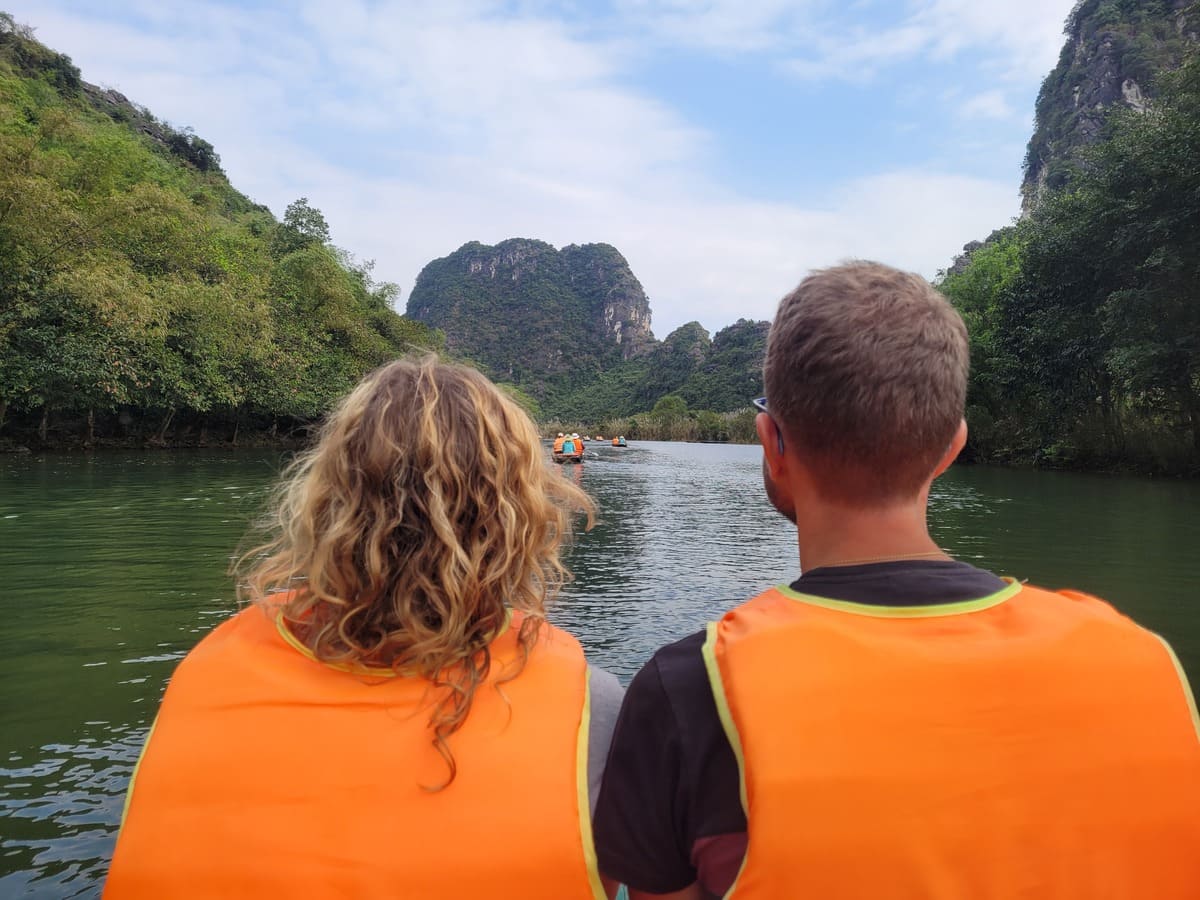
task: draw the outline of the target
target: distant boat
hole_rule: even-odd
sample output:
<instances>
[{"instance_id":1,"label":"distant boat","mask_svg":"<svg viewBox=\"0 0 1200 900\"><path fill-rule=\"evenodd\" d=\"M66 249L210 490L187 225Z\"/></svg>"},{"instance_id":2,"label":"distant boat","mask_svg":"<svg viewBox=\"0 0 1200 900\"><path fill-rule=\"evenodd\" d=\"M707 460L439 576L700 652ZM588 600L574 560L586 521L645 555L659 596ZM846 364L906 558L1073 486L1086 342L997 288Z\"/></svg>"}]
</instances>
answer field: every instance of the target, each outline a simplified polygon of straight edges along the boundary
<instances>
[{"instance_id":1,"label":"distant boat","mask_svg":"<svg viewBox=\"0 0 1200 900\"><path fill-rule=\"evenodd\" d=\"M570 437L566 438L559 449L552 451L552 455L555 462L560 464L568 462L582 462L584 451L583 439L577 436L573 435Z\"/></svg>"}]
</instances>

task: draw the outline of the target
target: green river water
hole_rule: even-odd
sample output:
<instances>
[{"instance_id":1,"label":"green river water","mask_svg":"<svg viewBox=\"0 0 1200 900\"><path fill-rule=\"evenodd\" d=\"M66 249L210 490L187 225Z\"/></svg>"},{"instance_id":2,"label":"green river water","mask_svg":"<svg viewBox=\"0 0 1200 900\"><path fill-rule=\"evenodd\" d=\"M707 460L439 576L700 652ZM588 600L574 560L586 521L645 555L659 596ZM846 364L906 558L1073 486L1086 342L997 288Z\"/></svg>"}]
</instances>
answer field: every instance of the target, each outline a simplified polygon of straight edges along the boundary
<instances>
[{"instance_id":1,"label":"green river water","mask_svg":"<svg viewBox=\"0 0 1200 900\"><path fill-rule=\"evenodd\" d=\"M194 452L0 457L0 896L88 897L98 894L120 816L124 788L169 673L186 651L235 606L225 567L281 464L277 452ZM643 443L622 450L600 445L582 466L565 468L598 499L601 522L570 551L577 580L560 600L553 618L580 637L592 661L627 680L658 645L691 632L741 599L797 575L797 552L791 527L771 511L762 493L756 446ZM1171 641L1196 685L1200 677L1200 484L956 466L935 485L930 518L935 538L952 554L978 565L1050 587L1072 586L1101 595Z\"/></svg>"}]
</instances>

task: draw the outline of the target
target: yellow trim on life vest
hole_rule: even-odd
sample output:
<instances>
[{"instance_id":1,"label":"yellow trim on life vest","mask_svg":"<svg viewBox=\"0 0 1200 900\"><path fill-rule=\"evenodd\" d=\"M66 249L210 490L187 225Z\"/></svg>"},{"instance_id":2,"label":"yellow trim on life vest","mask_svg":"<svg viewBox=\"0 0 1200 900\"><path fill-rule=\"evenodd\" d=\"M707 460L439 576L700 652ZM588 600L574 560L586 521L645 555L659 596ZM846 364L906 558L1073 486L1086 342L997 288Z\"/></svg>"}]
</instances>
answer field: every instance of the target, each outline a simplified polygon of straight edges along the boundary
<instances>
[{"instance_id":1,"label":"yellow trim on life vest","mask_svg":"<svg viewBox=\"0 0 1200 900\"><path fill-rule=\"evenodd\" d=\"M716 653L718 623L710 622L706 628L706 638L702 648L702 654L719 718L728 741L737 761L739 777L739 796L747 823L750 815L746 782L746 767L742 743L730 709ZM749 854L749 846L734 880L724 897L731 897L746 866Z\"/></svg>"},{"instance_id":2,"label":"yellow trim on life vest","mask_svg":"<svg viewBox=\"0 0 1200 900\"><path fill-rule=\"evenodd\" d=\"M1011 578L1006 578L1010 583L998 592L979 599L921 606L891 606L859 603L831 599L797 592L786 585L780 585L775 589L789 599L824 608L864 616L884 618L920 618L959 615L986 610L1007 601L1021 590L1022 585Z\"/></svg>"},{"instance_id":3,"label":"yellow trim on life vest","mask_svg":"<svg viewBox=\"0 0 1200 900\"><path fill-rule=\"evenodd\" d=\"M589 886L596 900L607 900L607 895L600 876L592 829L590 799L590 790L588 780L589 744L591 713L591 685L590 670L585 667L585 691L581 719L577 738L576 765L577 804L580 826L580 834L588 877Z\"/></svg>"},{"instance_id":4,"label":"yellow trim on life vest","mask_svg":"<svg viewBox=\"0 0 1200 900\"><path fill-rule=\"evenodd\" d=\"M132 771L126 791L118 833L124 827L129 811L135 783L141 765L144 759L157 723L157 714L148 731L140 753Z\"/></svg>"},{"instance_id":5,"label":"yellow trim on life vest","mask_svg":"<svg viewBox=\"0 0 1200 900\"><path fill-rule=\"evenodd\" d=\"M1180 681L1183 692L1190 714L1192 723L1197 735L1198 742L1200 740L1200 712L1197 707L1197 703L1188 678L1176 653L1167 640L1160 635L1153 633L1166 650L1173 664Z\"/></svg>"},{"instance_id":6,"label":"yellow trim on life vest","mask_svg":"<svg viewBox=\"0 0 1200 900\"><path fill-rule=\"evenodd\" d=\"M367 666L319 660L312 651L291 632L282 612L278 612L275 618L276 629L287 644L309 659L333 669L351 674L378 677L413 677L420 674L410 669L394 669L378 666ZM489 639L489 643L504 634L512 623L512 609L506 609L504 622L496 632Z\"/></svg>"}]
</instances>

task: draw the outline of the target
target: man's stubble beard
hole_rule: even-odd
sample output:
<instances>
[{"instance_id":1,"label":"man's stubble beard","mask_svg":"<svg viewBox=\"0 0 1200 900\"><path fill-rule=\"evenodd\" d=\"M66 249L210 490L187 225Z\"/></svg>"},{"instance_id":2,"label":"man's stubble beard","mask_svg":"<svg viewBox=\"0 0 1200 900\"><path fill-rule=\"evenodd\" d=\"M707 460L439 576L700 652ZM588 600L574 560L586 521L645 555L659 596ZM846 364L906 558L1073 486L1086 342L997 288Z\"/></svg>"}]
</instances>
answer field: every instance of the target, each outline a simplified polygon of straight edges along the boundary
<instances>
[{"instance_id":1,"label":"man's stubble beard","mask_svg":"<svg viewBox=\"0 0 1200 900\"><path fill-rule=\"evenodd\" d=\"M793 524L796 524L796 512L792 500L779 489L771 478L765 457L763 458L762 469L763 483L768 500L777 512Z\"/></svg>"}]
</instances>

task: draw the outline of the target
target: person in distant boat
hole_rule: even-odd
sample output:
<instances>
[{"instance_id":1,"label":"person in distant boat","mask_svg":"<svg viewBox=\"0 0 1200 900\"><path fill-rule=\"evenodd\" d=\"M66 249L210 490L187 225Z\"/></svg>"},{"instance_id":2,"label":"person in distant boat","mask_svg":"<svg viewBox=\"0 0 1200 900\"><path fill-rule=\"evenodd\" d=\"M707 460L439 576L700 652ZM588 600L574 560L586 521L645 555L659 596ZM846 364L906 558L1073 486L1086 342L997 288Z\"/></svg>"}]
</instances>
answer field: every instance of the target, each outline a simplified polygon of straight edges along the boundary
<instances>
[{"instance_id":1,"label":"person in distant boat","mask_svg":"<svg viewBox=\"0 0 1200 900\"><path fill-rule=\"evenodd\" d=\"M854 263L814 273L782 300L769 333L758 419L766 497L796 528L802 574L793 583L766 590L695 635L660 649L629 686L613 740L594 824L600 868L631 887L631 897L862 898L1200 898L1200 723L1186 679L1170 646L1099 599L1076 591L1048 591L952 560L929 536L925 514L932 481L951 465L966 441L967 332L958 313L924 279L882 265Z\"/></svg>"},{"instance_id":2,"label":"person in distant boat","mask_svg":"<svg viewBox=\"0 0 1200 900\"><path fill-rule=\"evenodd\" d=\"M563 457L578 458L582 456L583 452L583 443L578 433L573 433L563 441L560 453Z\"/></svg>"},{"instance_id":3,"label":"person in distant boat","mask_svg":"<svg viewBox=\"0 0 1200 900\"><path fill-rule=\"evenodd\" d=\"M563 432L559 432L556 437L553 446L553 453L558 454L562 453L563 445L566 439Z\"/></svg>"},{"instance_id":4,"label":"person in distant boat","mask_svg":"<svg viewBox=\"0 0 1200 900\"><path fill-rule=\"evenodd\" d=\"M250 605L212 631L177 667L135 773L104 894L109 898L421 897L600 898L608 894L595 868L589 815L622 692L612 676L589 667L577 640L545 621L546 607L568 575L559 554L579 510L592 522L593 504L581 489L549 472L536 428L523 411L477 371L427 358L395 361L368 376L330 415L315 447L291 463L273 503L270 539L241 557L237 592Z\"/></svg>"}]
</instances>

